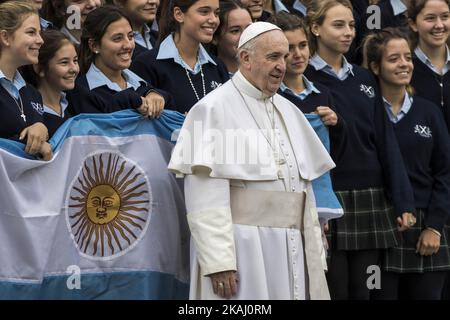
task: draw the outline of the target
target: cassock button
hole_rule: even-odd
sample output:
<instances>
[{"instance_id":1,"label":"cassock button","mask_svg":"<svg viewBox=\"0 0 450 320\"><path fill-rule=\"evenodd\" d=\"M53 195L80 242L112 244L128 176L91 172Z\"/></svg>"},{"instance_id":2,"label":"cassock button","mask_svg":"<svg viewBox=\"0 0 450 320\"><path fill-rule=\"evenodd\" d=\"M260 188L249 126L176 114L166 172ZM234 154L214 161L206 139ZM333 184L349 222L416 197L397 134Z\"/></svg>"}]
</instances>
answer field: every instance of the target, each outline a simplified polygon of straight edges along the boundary
<instances>
[{"instance_id":1,"label":"cassock button","mask_svg":"<svg viewBox=\"0 0 450 320\"><path fill-rule=\"evenodd\" d=\"M295 187L292 187L292 191L295 191Z\"/></svg>"}]
</instances>

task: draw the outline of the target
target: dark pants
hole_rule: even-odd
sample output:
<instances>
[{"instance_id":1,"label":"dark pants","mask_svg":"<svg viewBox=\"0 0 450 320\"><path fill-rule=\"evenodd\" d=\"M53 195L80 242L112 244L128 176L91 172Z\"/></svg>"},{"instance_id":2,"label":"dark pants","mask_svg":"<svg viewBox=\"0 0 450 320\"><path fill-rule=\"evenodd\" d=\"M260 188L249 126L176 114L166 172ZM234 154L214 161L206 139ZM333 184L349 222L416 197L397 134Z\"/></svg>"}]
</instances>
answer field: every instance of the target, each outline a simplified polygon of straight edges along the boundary
<instances>
[{"instance_id":1,"label":"dark pants","mask_svg":"<svg viewBox=\"0 0 450 320\"><path fill-rule=\"evenodd\" d=\"M373 299L378 300L398 300L399 298L411 300L441 300L441 296L447 272L443 271L434 271L436 272L413 273L382 272L381 285L381 289L372 291L372 295Z\"/></svg>"},{"instance_id":2,"label":"dark pants","mask_svg":"<svg viewBox=\"0 0 450 320\"><path fill-rule=\"evenodd\" d=\"M372 250L356 250L352 251L340 250L332 250L330 253L330 257L327 275L327 280L332 300L370 300L370 290L367 285L367 281L371 274L372 273L367 273L367 268L370 266L379 264L380 251L376 249Z\"/></svg>"}]
</instances>

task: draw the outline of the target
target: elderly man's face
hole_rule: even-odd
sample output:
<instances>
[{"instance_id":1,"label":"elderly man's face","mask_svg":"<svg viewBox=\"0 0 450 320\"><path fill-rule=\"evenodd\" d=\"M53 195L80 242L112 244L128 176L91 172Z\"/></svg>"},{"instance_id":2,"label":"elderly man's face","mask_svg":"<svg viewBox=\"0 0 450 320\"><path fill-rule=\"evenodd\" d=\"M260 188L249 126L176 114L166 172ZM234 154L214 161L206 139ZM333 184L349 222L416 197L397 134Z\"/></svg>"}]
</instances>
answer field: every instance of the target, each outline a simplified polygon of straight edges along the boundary
<instances>
[{"instance_id":1,"label":"elderly man's face","mask_svg":"<svg viewBox=\"0 0 450 320\"><path fill-rule=\"evenodd\" d=\"M283 79L286 69L286 65L285 60L289 53L289 49L288 41L282 31L274 30L261 35L257 39L256 45L253 52L249 53L247 59L244 59L241 64L241 70L248 80L249 81L266 95L271 96L276 93Z\"/></svg>"}]
</instances>

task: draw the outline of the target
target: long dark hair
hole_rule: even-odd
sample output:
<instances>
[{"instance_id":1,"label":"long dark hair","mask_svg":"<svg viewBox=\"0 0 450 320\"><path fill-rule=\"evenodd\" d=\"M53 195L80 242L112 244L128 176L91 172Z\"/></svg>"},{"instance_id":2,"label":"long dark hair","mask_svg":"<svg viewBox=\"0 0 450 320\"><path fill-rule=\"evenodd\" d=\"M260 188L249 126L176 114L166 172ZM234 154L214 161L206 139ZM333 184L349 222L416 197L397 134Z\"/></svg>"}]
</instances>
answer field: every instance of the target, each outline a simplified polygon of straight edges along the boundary
<instances>
[{"instance_id":1,"label":"long dark hair","mask_svg":"<svg viewBox=\"0 0 450 320\"><path fill-rule=\"evenodd\" d=\"M192 5L193 5L200 0L162 0L161 3L161 15L159 21L159 30L158 45L168 36L173 32L179 32L180 28L178 23L174 17L174 8L179 7L182 12L186 13Z\"/></svg>"},{"instance_id":2,"label":"long dark hair","mask_svg":"<svg viewBox=\"0 0 450 320\"><path fill-rule=\"evenodd\" d=\"M240 0L220 0L219 3L220 12L219 14L220 24L215 32L213 37L215 41L209 44L209 49L214 55L218 56L218 50L217 45L213 43L220 41L220 37L224 34L226 26L227 26L229 13L234 10L239 9L245 10L249 13L250 17L252 17L251 13L248 8L244 6Z\"/></svg>"},{"instance_id":3,"label":"long dark hair","mask_svg":"<svg viewBox=\"0 0 450 320\"><path fill-rule=\"evenodd\" d=\"M41 36L44 41L43 45L40 47L38 59L39 61L38 65L39 69L47 72L50 60L54 57L58 50L65 45L68 44L75 46L66 35L59 31L55 30L46 30L41 33ZM34 71L33 65L24 66L21 70L21 73L26 81L36 87L39 87L40 78L38 74Z\"/></svg>"},{"instance_id":4,"label":"long dark hair","mask_svg":"<svg viewBox=\"0 0 450 320\"><path fill-rule=\"evenodd\" d=\"M41 11L42 16L47 20L51 21L53 25L59 29L62 28L65 21L65 13L67 9L67 4L66 6L65 0L46 0L48 1L44 1Z\"/></svg>"},{"instance_id":5,"label":"long dark hair","mask_svg":"<svg viewBox=\"0 0 450 320\"><path fill-rule=\"evenodd\" d=\"M83 25L79 53L80 72L84 74L88 71L90 66L94 60L95 56L89 46L89 41L92 40L96 43L99 44L109 25L123 18L125 19L132 25L130 20L120 8L112 5L106 5L95 10L89 13Z\"/></svg>"}]
</instances>

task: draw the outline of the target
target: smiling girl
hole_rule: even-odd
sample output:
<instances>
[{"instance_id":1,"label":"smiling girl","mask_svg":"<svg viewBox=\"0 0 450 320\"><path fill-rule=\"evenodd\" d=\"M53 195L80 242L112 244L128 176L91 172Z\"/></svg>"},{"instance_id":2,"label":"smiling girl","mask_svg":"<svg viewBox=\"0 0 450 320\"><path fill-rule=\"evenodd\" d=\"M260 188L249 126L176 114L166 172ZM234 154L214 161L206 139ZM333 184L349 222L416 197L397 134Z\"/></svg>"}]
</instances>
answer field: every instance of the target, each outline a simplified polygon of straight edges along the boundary
<instances>
[{"instance_id":1,"label":"smiling girl","mask_svg":"<svg viewBox=\"0 0 450 320\"><path fill-rule=\"evenodd\" d=\"M208 93L229 79L228 73L225 66L216 58L208 54L202 44L210 43L219 24L218 14L219 10L219 0L192 0L186 1L174 0L162 2L162 7L160 25L160 43L158 47L148 52L144 52L134 60L131 69L143 78L157 87L170 93L174 98L176 110L182 113L186 113L196 103Z\"/></svg>"},{"instance_id":2,"label":"smiling girl","mask_svg":"<svg viewBox=\"0 0 450 320\"><path fill-rule=\"evenodd\" d=\"M87 18L83 29L82 40L80 48L80 64L82 75L76 82L101 96L106 100L116 99L118 95L127 97L134 102L127 108L137 108L142 114L157 118L163 110L166 103L169 99L168 94L161 94L145 81L128 69L131 63L133 51L135 46L133 32L130 21L119 8L112 6L104 6L90 13ZM117 111L118 109L105 112Z\"/></svg>"},{"instance_id":3,"label":"smiling girl","mask_svg":"<svg viewBox=\"0 0 450 320\"><path fill-rule=\"evenodd\" d=\"M344 210L344 217L330 221L330 262L327 276L331 294L333 299L369 299L370 292L366 284L368 266L378 265L381 249L397 246L397 221L400 232L414 225L414 217L411 213L415 211L412 189L405 170L392 126L385 113L381 98L378 93L377 82L368 70L349 63L344 56L349 49L355 36L355 22L349 0L324 0L319 2L313 2L308 12L312 39L311 43L312 57L305 74L310 81L321 83L330 89L337 113L344 118L348 127L348 142L340 164L332 172L333 186Z\"/></svg>"},{"instance_id":4,"label":"smiling girl","mask_svg":"<svg viewBox=\"0 0 450 320\"><path fill-rule=\"evenodd\" d=\"M266 11L266 13L263 18L264 10L264 0L242 0L243 5L250 11L253 21L258 21L262 19L266 20L269 16L269 15Z\"/></svg>"},{"instance_id":5,"label":"smiling girl","mask_svg":"<svg viewBox=\"0 0 450 320\"><path fill-rule=\"evenodd\" d=\"M0 5L0 134L1 138L26 141L25 151L32 155L41 155L45 160L49 160L52 155L51 146L47 143L48 131L43 122L42 113L43 115L42 98L38 91L26 83L17 69L22 66L37 63L39 50L43 43L40 33L40 23L38 14L34 7L22 2L8 2Z\"/></svg>"},{"instance_id":6,"label":"smiling girl","mask_svg":"<svg viewBox=\"0 0 450 320\"><path fill-rule=\"evenodd\" d=\"M403 292L409 299L440 300L446 274L450 269L450 254L446 235L443 231L444 225L450 213L450 140L444 120L438 106L420 97L413 95L409 87L413 71L412 55L407 37L395 29L388 28L368 37L365 43L366 60L371 71L377 76L383 98L385 108L393 125L410 181L413 188L417 214L417 224L410 230L405 231L398 246L386 250L384 254L384 271L381 277L381 290L376 290L376 298L394 300L399 299L399 292Z\"/></svg>"},{"instance_id":7,"label":"smiling girl","mask_svg":"<svg viewBox=\"0 0 450 320\"><path fill-rule=\"evenodd\" d=\"M444 115L447 126L450 133L450 52L449 48L446 44L449 38L450 32L450 2L447 0L411 0L408 12L410 25L414 38L414 55L413 60L415 68L412 80L412 85L415 90L417 95L428 99L439 106Z\"/></svg>"},{"instance_id":8,"label":"smiling girl","mask_svg":"<svg viewBox=\"0 0 450 320\"><path fill-rule=\"evenodd\" d=\"M110 109L114 109L114 104L122 102L114 99L105 100L80 86L75 86L75 80L79 73L78 56L74 45L67 36L56 30L47 30L42 33L44 42L39 51L39 63L32 66L31 65L24 67L24 78L35 87L37 87L43 98L44 113L43 118L51 137L60 126L70 117L82 112L99 112ZM128 107L130 103L129 101L124 101L124 106Z\"/></svg>"}]
</instances>

